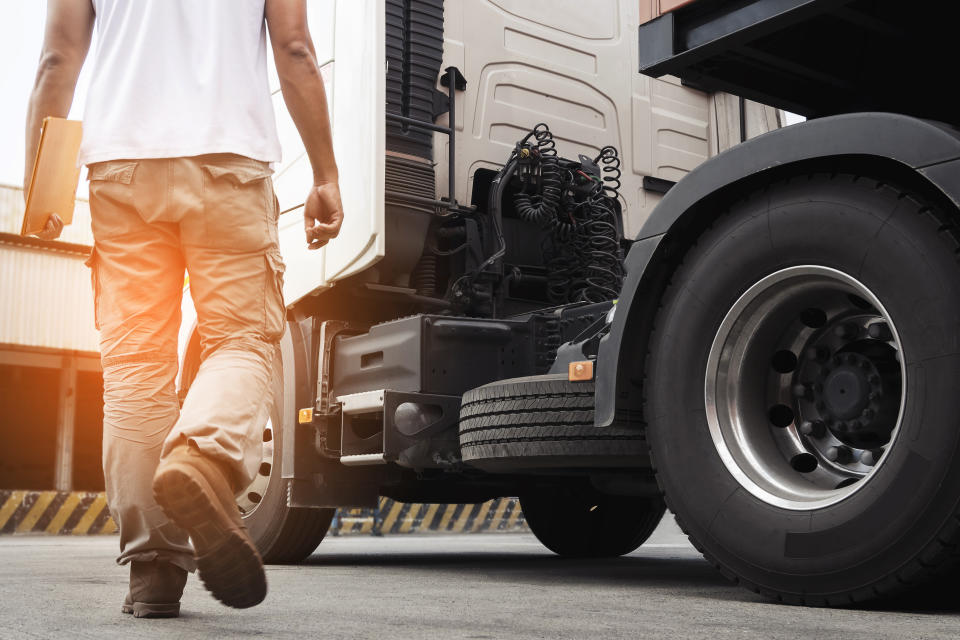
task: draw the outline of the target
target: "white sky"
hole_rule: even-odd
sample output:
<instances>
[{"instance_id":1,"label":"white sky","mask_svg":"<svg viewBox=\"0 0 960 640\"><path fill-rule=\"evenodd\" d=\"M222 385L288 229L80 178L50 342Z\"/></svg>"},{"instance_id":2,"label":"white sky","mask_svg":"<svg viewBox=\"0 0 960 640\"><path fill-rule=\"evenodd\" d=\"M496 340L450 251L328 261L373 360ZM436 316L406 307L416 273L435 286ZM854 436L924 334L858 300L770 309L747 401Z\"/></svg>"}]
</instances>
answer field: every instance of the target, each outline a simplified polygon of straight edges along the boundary
<instances>
[{"instance_id":1,"label":"white sky","mask_svg":"<svg viewBox=\"0 0 960 640\"><path fill-rule=\"evenodd\" d=\"M46 2L39 0L11 0L3 2L3 18L0 22L0 60L4 60L3 69L0 73L0 184L22 185L24 166L24 145L27 104L32 87L41 49L46 11ZM70 117L80 120L90 68L88 63L82 72ZM86 181L80 180L81 197L85 197Z\"/></svg>"}]
</instances>

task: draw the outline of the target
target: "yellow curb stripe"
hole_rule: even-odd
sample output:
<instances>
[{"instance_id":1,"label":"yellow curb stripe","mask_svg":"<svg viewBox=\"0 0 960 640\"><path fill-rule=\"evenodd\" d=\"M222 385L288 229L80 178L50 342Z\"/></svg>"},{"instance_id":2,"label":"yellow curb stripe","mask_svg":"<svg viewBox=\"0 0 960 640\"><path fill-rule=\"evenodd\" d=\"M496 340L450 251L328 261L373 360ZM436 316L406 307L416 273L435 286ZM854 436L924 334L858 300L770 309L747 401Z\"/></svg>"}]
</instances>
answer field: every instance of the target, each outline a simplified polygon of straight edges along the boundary
<instances>
[{"instance_id":1,"label":"yellow curb stripe","mask_svg":"<svg viewBox=\"0 0 960 640\"><path fill-rule=\"evenodd\" d=\"M117 527L112 517L108 517L106 521L101 529L99 533L102 534L109 534L113 533L117 531Z\"/></svg>"},{"instance_id":2,"label":"yellow curb stripe","mask_svg":"<svg viewBox=\"0 0 960 640\"><path fill-rule=\"evenodd\" d=\"M451 519L456 510L456 505L450 504L445 505L445 510L440 522L437 528L437 531L442 532L447 531L448 526Z\"/></svg>"},{"instance_id":3,"label":"yellow curb stripe","mask_svg":"<svg viewBox=\"0 0 960 640\"><path fill-rule=\"evenodd\" d=\"M510 501L513 505L513 509L509 518L508 519L504 529L508 531L514 528L521 512L520 504L518 500L512 500Z\"/></svg>"},{"instance_id":4,"label":"yellow curb stripe","mask_svg":"<svg viewBox=\"0 0 960 640\"><path fill-rule=\"evenodd\" d=\"M18 490L5 492L6 498L0 505L0 529L7 527L14 533L28 533L53 514L43 531L49 534L111 534L118 530L116 522L105 512L106 500L102 492L94 495L84 492L28 491ZM493 499L477 506L439 503L405 504L381 497L378 503L382 518L380 530L384 533L514 531L526 528L518 500L506 498ZM370 509L341 509L339 534L368 534L372 532L376 522ZM79 515L79 520L70 532L64 530L65 526ZM64 500L54 514L51 507L59 498ZM82 506L90 499L89 508Z\"/></svg>"},{"instance_id":5,"label":"yellow curb stripe","mask_svg":"<svg viewBox=\"0 0 960 640\"><path fill-rule=\"evenodd\" d=\"M56 534L60 533L64 525L74 511L76 507L80 502L81 498L81 494L75 493L70 493L53 518L47 527L46 532L52 534Z\"/></svg>"},{"instance_id":6,"label":"yellow curb stripe","mask_svg":"<svg viewBox=\"0 0 960 640\"><path fill-rule=\"evenodd\" d=\"M423 509L425 505L419 504L421 505L412 505L398 530L398 533L409 533L417 518L417 516Z\"/></svg>"},{"instance_id":7,"label":"yellow curb stripe","mask_svg":"<svg viewBox=\"0 0 960 640\"><path fill-rule=\"evenodd\" d=\"M482 505L480 510L475 517L472 524L471 531L477 531L480 527L485 522L486 516L490 509L494 501L488 501Z\"/></svg>"},{"instance_id":8,"label":"yellow curb stripe","mask_svg":"<svg viewBox=\"0 0 960 640\"><path fill-rule=\"evenodd\" d=\"M404 504L399 502L394 502L381 528L381 531L386 534L391 532L393 525L403 508Z\"/></svg>"},{"instance_id":9,"label":"yellow curb stripe","mask_svg":"<svg viewBox=\"0 0 960 640\"><path fill-rule=\"evenodd\" d=\"M503 520L504 516L509 500L500 498L502 499L498 499L498 504L491 521L490 525L487 530L493 530L495 531L500 530L500 524Z\"/></svg>"},{"instance_id":10,"label":"yellow curb stripe","mask_svg":"<svg viewBox=\"0 0 960 640\"><path fill-rule=\"evenodd\" d=\"M425 515L423 516L419 530L428 531L431 524L436 513L440 506L439 504L430 504Z\"/></svg>"},{"instance_id":11,"label":"yellow curb stripe","mask_svg":"<svg viewBox=\"0 0 960 640\"><path fill-rule=\"evenodd\" d=\"M458 533L464 531L464 528L474 507L474 504L464 504L460 515L452 527L452 531Z\"/></svg>"},{"instance_id":12,"label":"yellow curb stripe","mask_svg":"<svg viewBox=\"0 0 960 640\"><path fill-rule=\"evenodd\" d=\"M107 503L103 494L99 494L90 505L86 512L81 518L73 530L71 534L78 535L86 534Z\"/></svg>"},{"instance_id":13,"label":"yellow curb stripe","mask_svg":"<svg viewBox=\"0 0 960 640\"><path fill-rule=\"evenodd\" d=\"M365 534L370 533L373 527L374 521L374 517L368 517L363 521L359 531L353 532L352 527L348 530L345 531L345 533L352 533Z\"/></svg>"},{"instance_id":14,"label":"yellow curb stripe","mask_svg":"<svg viewBox=\"0 0 960 640\"><path fill-rule=\"evenodd\" d=\"M26 492L22 491L13 491L0 509L0 529L2 529L21 503Z\"/></svg>"},{"instance_id":15,"label":"yellow curb stripe","mask_svg":"<svg viewBox=\"0 0 960 640\"><path fill-rule=\"evenodd\" d=\"M44 512L57 495L57 491L46 491L38 494L35 503L18 525L15 530L18 533L25 533L31 531Z\"/></svg>"}]
</instances>

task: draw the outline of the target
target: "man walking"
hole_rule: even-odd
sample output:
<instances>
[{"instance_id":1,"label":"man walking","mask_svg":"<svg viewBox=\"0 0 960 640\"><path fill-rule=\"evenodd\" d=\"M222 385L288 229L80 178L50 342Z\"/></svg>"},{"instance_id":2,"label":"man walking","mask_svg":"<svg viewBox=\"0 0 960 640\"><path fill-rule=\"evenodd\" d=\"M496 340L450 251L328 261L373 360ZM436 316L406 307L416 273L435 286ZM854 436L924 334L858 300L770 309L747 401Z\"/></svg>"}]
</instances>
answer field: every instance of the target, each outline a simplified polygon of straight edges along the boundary
<instances>
[{"instance_id":1,"label":"man walking","mask_svg":"<svg viewBox=\"0 0 960 640\"><path fill-rule=\"evenodd\" d=\"M324 90L307 24L305 0L49 0L45 37L26 127L26 181L30 176L44 116L66 117L94 29L98 36L95 66L85 111L81 161L89 167L90 201L95 247L90 260L104 379L104 468L108 505L120 531L120 564L130 564L130 588L121 610L136 616L177 617L187 573L195 568L212 595L231 607L250 607L262 601L267 591L262 562L240 518L233 496L252 481L259 462L275 346L284 331L283 266L277 243L278 206L273 191L270 164L281 159L267 77L267 30L287 107L301 135L313 168L314 184L306 198L304 216L308 246L318 248L337 235L343 219ZM203 361L181 409L175 390L181 294L185 268L199 319ZM41 237L58 237L63 224L53 215Z\"/></svg>"}]
</instances>

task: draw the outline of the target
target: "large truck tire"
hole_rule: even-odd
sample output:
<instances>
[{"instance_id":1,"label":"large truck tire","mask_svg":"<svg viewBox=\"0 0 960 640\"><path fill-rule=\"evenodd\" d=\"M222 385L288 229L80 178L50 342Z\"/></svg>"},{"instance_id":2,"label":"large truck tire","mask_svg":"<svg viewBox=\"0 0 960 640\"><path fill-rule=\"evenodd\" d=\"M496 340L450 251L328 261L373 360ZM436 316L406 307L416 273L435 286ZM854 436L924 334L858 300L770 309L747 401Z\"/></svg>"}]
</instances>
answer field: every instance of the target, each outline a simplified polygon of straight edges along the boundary
<instances>
[{"instance_id":1,"label":"large truck tire","mask_svg":"<svg viewBox=\"0 0 960 640\"><path fill-rule=\"evenodd\" d=\"M281 358L279 353L275 359L271 406L268 421L263 430L262 460L256 477L249 487L237 496L237 503L246 526L265 563L276 564L297 563L309 557L326 535L336 510L328 508L292 508L287 505L286 480L281 477L281 454L283 447L282 415L285 408L289 417L293 408L280 406L284 397Z\"/></svg>"},{"instance_id":2,"label":"large truck tire","mask_svg":"<svg viewBox=\"0 0 960 640\"><path fill-rule=\"evenodd\" d=\"M493 472L548 468L558 469L591 466L607 466L632 467L646 462L647 449L642 431L617 427L598 429L594 427L594 382L570 382L565 375L542 375L497 381L468 391L462 398L459 430L462 460L475 467Z\"/></svg>"},{"instance_id":3,"label":"large truck tire","mask_svg":"<svg viewBox=\"0 0 960 640\"><path fill-rule=\"evenodd\" d=\"M533 533L543 545L558 555L569 557L616 557L632 552L645 542L657 527L665 511L663 500L658 496L642 497L605 495L593 491L560 489L520 495L520 504L525 520Z\"/></svg>"},{"instance_id":4,"label":"large truck tire","mask_svg":"<svg viewBox=\"0 0 960 640\"><path fill-rule=\"evenodd\" d=\"M841 605L897 595L953 571L958 559L960 536L960 235L955 211L883 182L852 175L807 175L767 187L722 213L690 247L669 282L655 320L644 381L645 413L653 463L668 506L695 545L729 578L753 590L785 602L809 605Z\"/></svg>"}]
</instances>

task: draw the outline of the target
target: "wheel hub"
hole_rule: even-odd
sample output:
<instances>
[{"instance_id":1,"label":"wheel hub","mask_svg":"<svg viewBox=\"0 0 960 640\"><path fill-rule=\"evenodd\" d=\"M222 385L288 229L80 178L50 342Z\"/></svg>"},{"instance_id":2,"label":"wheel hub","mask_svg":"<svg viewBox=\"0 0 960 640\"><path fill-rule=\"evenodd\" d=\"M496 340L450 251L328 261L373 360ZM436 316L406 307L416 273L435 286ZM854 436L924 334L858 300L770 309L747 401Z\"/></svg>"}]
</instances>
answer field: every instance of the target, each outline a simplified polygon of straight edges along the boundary
<instances>
[{"instance_id":1,"label":"wheel hub","mask_svg":"<svg viewBox=\"0 0 960 640\"><path fill-rule=\"evenodd\" d=\"M824 367L822 391L819 395L818 406L822 406L826 417L842 421L860 418L870 403L871 384L868 379L871 373L876 378L875 368L868 359L853 353L834 356L830 366Z\"/></svg>"},{"instance_id":2,"label":"wheel hub","mask_svg":"<svg viewBox=\"0 0 960 640\"><path fill-rule=\"evenodd\" d=\"M902 408L905 371L895 327L878 299L862 283L834 269L816 266L790 267L763 278L741 296L720 325L708 359L705 400L711 435L723 462L745 488L768 503L794 509L813 509L837 502L862 487L880 465L895 438Z\"/></svg>"},{"instance_id":3,"label":"wheel hub","mask_svg":"<svg viewBox=\"0 0 960 640\"><path fill-rule=\"evenodd\" d=\"M814 410L807 412L812 419L820 419L832 435L843 444L856 449L874 449L887 443L896 422L900 396L899 366L896 360L896 351L886 343L874 338L867 337L845 347L844 351L835 354L820 366L813 387Z\"/></svg>"}]
</instances>

